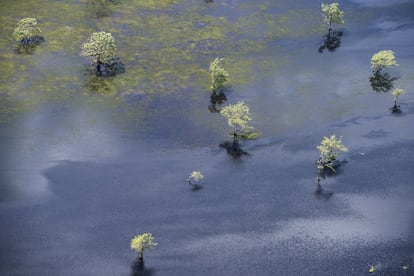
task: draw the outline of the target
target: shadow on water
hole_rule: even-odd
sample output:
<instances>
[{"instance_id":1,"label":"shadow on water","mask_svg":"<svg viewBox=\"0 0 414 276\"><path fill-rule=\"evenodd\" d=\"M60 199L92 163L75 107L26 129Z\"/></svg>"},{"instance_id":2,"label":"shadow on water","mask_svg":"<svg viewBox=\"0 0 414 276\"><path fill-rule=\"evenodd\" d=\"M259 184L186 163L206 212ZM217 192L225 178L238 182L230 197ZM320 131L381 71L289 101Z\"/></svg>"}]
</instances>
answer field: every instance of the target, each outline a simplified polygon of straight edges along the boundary
<instances>
[{"instance_id":1,"label":"shadow on water","mask_svg":"<svg viewBox=\"0 0 414 276\"><path fill-rule=\"evenodd\" d=\"M153 269L147 269L146 270L144 261L135 260L132 264L131 267L131 276L150 276L155 274L155 270Z\"/></svg>"},{"instance_id":2,"label":"shadow on water","mask_svg":"<svg viewBox=\"0 0 414 276\"><path fill-rule=\"evenodd\" d=\"M15 53L19 54L28 55L32 55L34 52L37 46L46 41L45 40L42 36L35 36L25 39L23 39L17 47L16 46Z\"/></svg>"},{"instance_id":3,"label":"shadow on water","mask_svg":"<svg viewBox=\"0 0 414 276\"><path fill-rule=\"evenodd\" d=\"M335 31L329 31L328 34L324 35L323 38L323 42L322 46L319 47L318 51L319 53L323 53L324 50L327 49L332 52L334 51L341 46L341 37L343 36L343 32L341 31L337 31L333 30Z\"/></svg>"},{"instance_id":4,"label":"shadow on water","mask_svg":"<svg viewBox=\"0 0 414 276\"><path fill-rule=\"evenodd\" d=\"M316 197L316 198L324 200L329 200L332 196L334 193L330 191L325 191L327 190L323 189L320 183L320 178L318 178L317 181L318 181L317 185L317 189L315 190L314 194Z\"/></svg>"},{"instance_id":5,"label":"shadow on water","mask_svg":"<svg viewBox=\"0 0 414 276\"><path fill-rule=\"evenodd\" d=\"M208 108L210 112L215 113L219 113L221 110L220 106L227 101L227 98L223 90L218 92L215 90L214 89L210 96L210 104Z\"/></svg>"},{"instance_id":6,"label":"shadow on water","mask_svg":"<svg viewBox=\"0 0 414 276\"><path fill-rule=\"evenodd\" d=\"M391 76L388 72L377 71L373 73L373 74L369 79L370 84L372 88L374 91L379 93L381 92L385 93L391 90L394 86L394 81L398 79L399 78L395 76Z\"/></svg>"}]
</instances>

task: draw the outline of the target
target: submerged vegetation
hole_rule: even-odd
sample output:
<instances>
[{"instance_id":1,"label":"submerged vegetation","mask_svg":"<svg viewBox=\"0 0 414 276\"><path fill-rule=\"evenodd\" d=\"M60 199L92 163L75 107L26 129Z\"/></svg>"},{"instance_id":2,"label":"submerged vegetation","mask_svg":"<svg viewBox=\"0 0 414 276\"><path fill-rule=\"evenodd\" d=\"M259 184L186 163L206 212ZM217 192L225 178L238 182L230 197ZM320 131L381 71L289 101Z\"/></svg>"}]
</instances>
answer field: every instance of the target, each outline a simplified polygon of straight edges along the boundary
<instances>
[{"instance_id":1,"label":"submerged vegetation","mask_svg":"<svg viewBox=\"0 0 414 276\"><path fill-rule=\"evenodd\" d=\"M332 25L333 23L340 24L344 24L344 12L339 9L339 3L332 3L330 4L321 4L322 15L324 21L328 26L328 31L323 40L323 45L319 48L319 52L322 53L324 49L328 49L329 51L333 51L338 48L341 44L341 38L344 32L338 31L333 30Z\"/></svg>"},{"instance_id":2,"label":"submerged vegetation","mask_svg":"<svg viewBox=\"0 0 414 276\"><path fill-rule=\"evenodd\" d=\"M390 109L391 112L393 113L397 113L401 111L400 108L400 107L397 103L399 97L405 93L405 91L404 90L400 88L395 88L392 93L394 104Z\"/></svg>"},{"instance_id":3,"label":"submerged vegetation","mask_svg":"<svg viewBox=\"0 0 414 276\"><path fill-rule=\"evenodd\" d=\"M40 44L46 40L40 35L42 33L40 28L37 26L37 22L36 18L22 18L17 24L13 32L13 36L15 40L19 42L19 45L15 52L19 53L32 54L35 46Z\"/></svg>"}]
</instances>

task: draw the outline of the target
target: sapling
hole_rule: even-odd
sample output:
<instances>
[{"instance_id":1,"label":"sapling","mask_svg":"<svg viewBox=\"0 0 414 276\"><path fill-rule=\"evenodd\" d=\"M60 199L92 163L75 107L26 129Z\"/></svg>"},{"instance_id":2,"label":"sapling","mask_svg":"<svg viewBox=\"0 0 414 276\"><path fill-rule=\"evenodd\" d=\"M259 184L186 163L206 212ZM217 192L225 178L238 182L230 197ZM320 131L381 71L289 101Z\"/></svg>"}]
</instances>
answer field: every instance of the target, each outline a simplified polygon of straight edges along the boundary
<instances>
[{"instance_id":1,"label":"sapling","mask_svg":"<svg viewBox=\"0 0 414 276\"><path fill-rule=\"evenodd\" d=\"M397 103L398 98L406 92L404 90L400 88L395 88L392 93L394 102L394 104L390 109L390 111L394 113L396 112L400 112L400 107Z\"/></svg>"},{"instance_id":2,"label":"sapling","mask_svg":"<svg viewBox=\"0 0 414 276\"><path fill-rule=\"evenodd\" d=\"M222 58L215 58L215 60L214 61L210 63L209 69L211 78L212 85L211 87L213 91L213 93L222 93L225 88L225 84L227 81L229 77L229 75L227 71L221 67L220 63L225 59Z\"/></svg>"},{"instance_id":3,"label":"sapling","mask_svg":"<svg viewBox=\"0 0 414 276\"><path fill-rule=\"evenodd\" d=\"M317 168L322 172L325 168L329 168L334 172L336 171L334 167L338 161L341 152L347 152L348 150L343 144L341 138L338 139L334 133L329 137L324 137L320 145L316 147L320 153L320 157L317 163Z\"/></svg>"},{"instance_id":4,"label":"sapling","mask_svg":"<svg viewBox=\"0 0 414 276\"><path fill-rule=\"evenodd\" d=\"M15 39L17 41L24 45L35 45L39 44L44 41L43 37L40 36L41 32L40 28L38 27L37 26L37 22L36 18L23 18L17 23L16 27L13 32L13 36Z\"/></svg>"},{"instance_id":5,"label":"sapling","mask_svg":"<svg viewBox=\"0 0 414 276\"><path fill-rule=\"evenodd\" d=\"M328 25L328 37L329 37L332 31L332 25L333 23L340 24L344 24L344 12L339 9L339 4L337 3L326 4L322 3L321 6L322 14L324 22Z\"/></svg>"},{"instance_id":6,"label":"sapling","mask_svg":"<svg viewBox=\"0 0 414 276\"><path fill-rule=\"evenodd\" d=\"M154 248L157 244L154 238L151 233L145 233L136 236L131 240L130 245L131 249L132 249L138 252L138 260L139 262L143 262L143 253L145 249L149 249L150 250Z\"/></svg>"},{"instance_id":7,"label":"sapling","mask_svg":"<svg viewBox=\"0 0 414 276\"><path fill-rule=\"evenodd\" d=\"M196 183L201 179L205 177L200 173L202 172L198 171L193 171L187 179L187 182L191 185L192 185L194 184L190 181L195 181Z\"/></svg>"}]
</instances>

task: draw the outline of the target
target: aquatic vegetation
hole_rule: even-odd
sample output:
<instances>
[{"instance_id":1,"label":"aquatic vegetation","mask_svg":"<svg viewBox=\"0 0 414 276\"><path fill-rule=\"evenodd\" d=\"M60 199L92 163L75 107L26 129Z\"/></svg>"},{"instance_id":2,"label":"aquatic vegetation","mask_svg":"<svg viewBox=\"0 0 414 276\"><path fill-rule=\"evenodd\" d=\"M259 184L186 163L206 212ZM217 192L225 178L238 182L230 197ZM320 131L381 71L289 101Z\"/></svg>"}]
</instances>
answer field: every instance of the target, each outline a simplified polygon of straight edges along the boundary
<instances>
[{"instance_id":1,"label":"aquatic vegetation","mask_svg":"<svg viewBox=\"0 0 414 276\"><path fill-rule=\"evenodd\" d=\"M224 59L222 58L215 58L213 62L210 63L209 70L211 78L211 83L212 83L211 87L215 93L221 93L226 88L225 84L228 80L229 76L228 72L223 68L222 68L220 64Z\"/></svg>"},{"instance_id":2,"label":"aquatic vegetation","mask_svg":"<svg viewBox=\"0 0 414 276\"><path fill-rule=\"evenodd\" d=\"M389 110L394 113L402 111L401 110L399 105L397 105L397 101L399 97L405 93L404 89L398 88L397 88L393 90L392 93L394 104Z\"/></svg>"},{"instance_id":3,"label":"aquatic vegetation","mask_svg":"<svg viewBox=\"0 0 414 276\"><path fill-rule=\"evenodd\" d=\"M90 64L94 66L96 71L97 75L113 75L123 72L123 65L119 61L119 59L116 54L117 48L115 41L111 33L101 32L95 32L89 37L88 41L82 45L81 55L87 58Z\"/></svg>"},{"instance_id":4,"label":"aquatic vegetation","mask_svg":"<svg viewBox=\"0 0 414 276\"><path fill-rule=\"evenodd\" d=\"M41 31L39 27L37 27L37 22L36 18L25 18L21 20L17 23L16 27L13 32L13 36L15 40L23 44L40 44L44 39L40 37Z\"/></svg>"},{"instance_id":5,"label":"aquatic vegetation","mask_svg":"<svg viewBox=\"0 0 414 276\"><path fill-rule=\"evenodd\" d=\"M371 58L371 68L373 73L381 72L392 66L399 66L399 64L397 64L395 56L393 51L391 50L381 50L373 55Z\"/></svg>"},{"instance_id":6,"label":"aquatic vegetation","mask_svg":"<svg viewBox=\"0 0 414 276\"><path fill-rule=\"evenodd\" d=\"M256 132L253 127L249 126L248 122L252 120L250 116L250 112L249 107L242 102L237 102L239 103L227 105L221 109L220 114L226 118L228 124L232 129L232 136L233 140L231 144L225 143L221 145L226 148L227 148L228 152L233 155L237 156L246 153L240 149L239 144L239 140L242 139L257 138Z\"/></svg>"},{"instance_id":7,"label":"aquatic vegetation","mask_svg":"<svg viewBox=\"0 0 414 276\"><path fill-rule=\"evenodd\" d=\"M371 65L372 75L369 80L372 87L374 91L379 92L386 92L393 88L394 84L393 85L394 80L398 79L397 77L392 75L389 69L396 66L399 66L396 61L393 50L383 50L374 54L371 58Z\"/></svg>"},{"instance_id":8,"label":"aquatic vegetation","mask_svg":"<svg viewBox=\"0 0 414 276\"><path fill-rule=\"evenodd\" d=\"M198 182L201 179L205 177L200 173L202 172L198 171L193 171L187 179L187 182L191 185L193 185L192 181Z\"/></svg>"},{"instance_id":9,"label":"aquatic vegetation","mask_svg":"<svg viewBox=\"0 0 414 276\"><path fill-rule=\"evenodd\" d=\"M333 23L340 24L344 24L344 12L339 9L339 3L324 4L324 2L321 6L322 14L324 22L328 25L328 32L330 33L332 29L332 25Z\"/></svg>"},{"instance_id":10,"label":"aquatic vegetation","mask_svg":"<svg viewBox=\"0 0 414 276\"><path fill-rule=\"evenodd\" d=\"M329 137L324 137L320 145L316 147L320 153L320 157L317 161L317 167L321 172L326 168L328 168L335 172L335 166L337 166L339 157L341 152L347 152L348 150L343 144L341 138L338 139L334 133Z\"/></svg>"},{"instance_id":11,"label":"aquatic vegetation","mask_svg":"<svg viewBox=\"0 0 414 276\"><path fill-rule=\"evenodd\" d=\"M154 238L151 233L144 233L134 237L131 241L130 244L131 249L132 249L138 252L138 261L143 262L143 256L144 250L148 249L149 250L154 249L157 244Z\"/></svg>"}]
</instances>

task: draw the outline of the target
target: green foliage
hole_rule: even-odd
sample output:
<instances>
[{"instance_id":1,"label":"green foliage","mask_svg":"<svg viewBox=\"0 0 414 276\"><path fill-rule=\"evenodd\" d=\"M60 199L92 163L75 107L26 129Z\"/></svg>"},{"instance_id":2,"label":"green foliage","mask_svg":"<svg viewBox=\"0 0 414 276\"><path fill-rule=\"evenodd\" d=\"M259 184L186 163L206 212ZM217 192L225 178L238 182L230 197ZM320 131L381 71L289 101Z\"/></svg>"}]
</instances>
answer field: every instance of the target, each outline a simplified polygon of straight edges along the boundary
<instances>
[{"instance_id":1,"label":"green foliage","mask_svg":"<svg viewBox=\"0 0 414 276\"><path fill-rule=\"evenodd\" d=\"M200 173L202 172L198 171L193 171L190 175L187 180L190 184L192 184L191 182L193 179L196 183L197 182L201 179L205 177Z\"/></svg>"},{"instance_id":2,"label":"green foliage","mask_svg":"<svg viewBox=\"0 0 414 276\"><path fill-rule=\"evenodd\" d=\"M400 96L404 94L405 93L404 89L398 88L397 88L392 91L393 98L394 96L394 101L397 101L399 97Z\"/></svg>"},{"instance_id":3,"label":"green foliage","mask_svg":"<svg viewBox=\"0 0 414 276\"><path fill-rule=\"evenodd\" d=\"M332 24L332 23L343 24L344 22L344 12L339 9L339 5L338 3L324 4L325 3L321 4L321 10L322 8L324 22L328 24L330 28Z\"/></svg>"},{"instance_id":4,"label":"green foliage","mask_svg":"<svg viewBox=\"0 0 414 276\"><path fill-rule=\"evenodd\" d=\"M142 260L143 258L143 251L146 249L152 250L157 244L154 238L151 233L144 233L136 236L131 240L130 245L131 249L132 249L138 252L138 258Z\"/></svg>"},{"instance_id":5,"label":"green foliage","mask_svg":"<svg viewBox=\"0 0 414 276\"><path fill-rule=\"evenodd\" d=\"M116 57L117 46L113 37L111 33L101 32L95 32L89 37L88 42L84 43L81 48L81 55L89 59L92 64L107 63Z\"/></svg>"},{"instance_id":6,"label":"green foliage","mask_svg":"<svg viewBox=\"0 0 414 276\"><path fill-rule=\"evenodd\" d=\"M229 75L228 72L221 67L220 64L224 59L222 58L216 58L212 63L211 61L209 68L211 79L212 84L211 88L215 91L224 89L225 87L225 83L228 79Z\"/></svg>"},{"instance_id":7,"label":"green foliage","mask_svg":"<svg viewBox=\"0 0 414 276\"><path fill-rule=\"evenodd\" d=\"M36 18L25 18L20 20L17 24L15 30L14 28L13 37L14 37L16 41L23 41L34 37L39 35L41 32L40 28L36 27L37 23L37 22Z\"/></svg>"},{"instance_id":8,"label":"green foliage","mask_svg":"<svg viewBox=\"0 0 414 276\"><path fill-rule=\"evenodd\" d=\"M373 265L371 265L369 269L369 273L374 273L375 271L375 269Z\"/></svg>"},{"instance_id":9,"label":"green foliage","mask_svg":"<svg viewBox=\"0 0 414 276\"><path fill-rule=\"evenodd\" d=\"M374 54L371 58L371 68L374 74L380 72L380 71L392 66L398 66L396 59L392 50L383 50Z\"/></svg>"},{"instance_id":10,"label":"green foliage","mask_svg":"<svg viewBox=\"0 0 414 276\"><path fill-rule=\"evenodd\" d=\"M233 128L233 132L235 136L239 136L242 133L247 130L251 130L253 128L247 125L250 120L251 122L249 107L242 102L238 102L238 103L232 105L224 106L220 112L220 114L229 120L228 121L228 125Z\"/></svg>"},{"instance_id":11,"label":"green foliage","mask_svg":"<svg viewBox=\"0 0 414 276\"><path fill-rule=\"evenodd\" d=\"M335 171L333 167L333 162L339 158L340 154L340 152L347 152L348 150L342 143L341 139L338 139L335 134L333 134L329 137L325 136L321 142L321 143L317 148L320 152L320 158L317 162L317 167L319 170L323 170L326 166L334 171Z\"/></svg>"}]
</instances>

